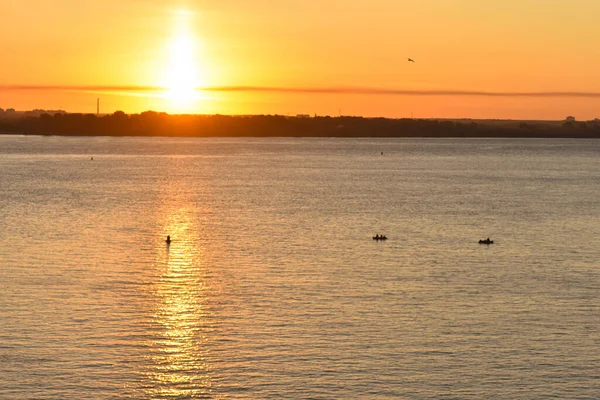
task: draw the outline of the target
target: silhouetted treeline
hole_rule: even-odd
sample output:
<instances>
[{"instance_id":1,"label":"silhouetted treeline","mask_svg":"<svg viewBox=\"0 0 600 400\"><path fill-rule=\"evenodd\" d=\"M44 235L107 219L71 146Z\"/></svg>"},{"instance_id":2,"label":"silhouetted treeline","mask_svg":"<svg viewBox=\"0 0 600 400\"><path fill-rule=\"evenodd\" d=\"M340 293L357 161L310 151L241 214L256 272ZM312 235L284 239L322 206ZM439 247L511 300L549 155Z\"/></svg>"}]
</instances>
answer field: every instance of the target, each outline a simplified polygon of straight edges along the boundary
<instances>
[{"instance_id":1,"label":"silhouetted treeline","mask_svg":"<svg viewBox=\"0 0 600 400\"><path fill-rule=\"evenodd\" d=\"M99 117L92 114L43 114L39 117L27 116L20 118L0 118L0 132L5 133L44 135L91 136L171 136L194 137L533 137L600 138L600 124L598 120L583 122L574 121L562 122L476 121L469 120L401 119L351 117L289 117L276 115L235 116L213 115L171 115L149 111L130 115L119 111L112 114Z\"/></svg>"}]
</instances>

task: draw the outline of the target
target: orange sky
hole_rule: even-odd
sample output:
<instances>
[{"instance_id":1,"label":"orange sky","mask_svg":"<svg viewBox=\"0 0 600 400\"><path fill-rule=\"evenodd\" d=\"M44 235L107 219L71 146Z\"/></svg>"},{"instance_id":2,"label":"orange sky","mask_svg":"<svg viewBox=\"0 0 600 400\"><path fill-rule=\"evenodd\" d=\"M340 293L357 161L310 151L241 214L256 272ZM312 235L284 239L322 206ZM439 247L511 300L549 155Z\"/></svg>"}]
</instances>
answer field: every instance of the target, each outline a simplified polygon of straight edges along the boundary
<instances>
[{"instance_id":1,"label":"orange sky","mask_svg":"<svg viewBox=\"0 0 600 400\"><path fill-rule=\"evenodd\" d=\"M451 117L537 119L561 119L570 114L582 119L600 117L600 27L600 0L410 0L324 0L318 1L224 0L170 1L148 0L0 0L0 107L62 109L74 112L95 112L97 97L101 99L101 112L120 110L131 113L151 109L172 112L239 114L258 113L352 115L400 117ZM453 91L508 93L584 92L590 96L513 96L435 95L430 93ZM357 87L431 92L425 95L359 93L350 89ZM193 87L241 87L287 88L288 92L256 90L230 91L194 91ZM163 92L131 90L131 86L168 88ZM294 92L303 89L337 88L335 92ZM123 87L115 91L95 90L100 86ZM28 85L39 89L17 89L13 85Z\"/></svg>"}]
</instances>

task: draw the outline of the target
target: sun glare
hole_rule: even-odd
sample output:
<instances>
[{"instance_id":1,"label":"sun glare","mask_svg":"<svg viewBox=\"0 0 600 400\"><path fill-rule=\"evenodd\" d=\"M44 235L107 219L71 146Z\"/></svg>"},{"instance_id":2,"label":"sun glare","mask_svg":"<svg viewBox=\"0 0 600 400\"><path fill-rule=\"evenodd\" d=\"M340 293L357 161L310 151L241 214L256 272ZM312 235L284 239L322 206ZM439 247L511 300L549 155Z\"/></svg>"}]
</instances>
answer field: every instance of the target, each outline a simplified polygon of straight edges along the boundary
<instances>
[{"instance_id":1,"label":"sun glare","mask_svg":"<svg viewBox=\"0 0 600 400\"><path fill-rule=\"evenodd\" d=\"M168 44L168 63L166 67L164 79L164 85L166 88L165 97L168 99L170 107L173 111L193 111L196 101L200 99L197 88L205 83L202 68L197 59L199 44L192 28L192 13L184 11L180 11L174 14L173 21L173 33Z\"/></svg>"}]
</instances>

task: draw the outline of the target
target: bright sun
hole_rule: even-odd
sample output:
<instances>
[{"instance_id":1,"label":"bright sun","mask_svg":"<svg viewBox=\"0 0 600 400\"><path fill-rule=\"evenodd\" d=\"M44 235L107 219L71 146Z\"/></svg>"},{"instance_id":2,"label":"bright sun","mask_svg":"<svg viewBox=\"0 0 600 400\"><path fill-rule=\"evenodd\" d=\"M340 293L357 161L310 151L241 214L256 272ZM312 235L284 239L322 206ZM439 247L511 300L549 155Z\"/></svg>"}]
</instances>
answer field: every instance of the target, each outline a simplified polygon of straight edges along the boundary
<instances>
[{"instance_id":1,"label":"bright sun","mask_svg":"<svg viewBox=\"0 0 600 400\"><path fill-rule=\"evenodd\" d=\"M169 101L171 108L175 111L193 111L196 102L199 98L197 88L204 83L202 70L196 59L198 44L195 36L191 27L191 21L192 13L184 11L179 11L174 14L174 28L173 33L168 45L168 62L163 80L163 84L167 89L165 96Z\"/></svg>"}]
</instances>

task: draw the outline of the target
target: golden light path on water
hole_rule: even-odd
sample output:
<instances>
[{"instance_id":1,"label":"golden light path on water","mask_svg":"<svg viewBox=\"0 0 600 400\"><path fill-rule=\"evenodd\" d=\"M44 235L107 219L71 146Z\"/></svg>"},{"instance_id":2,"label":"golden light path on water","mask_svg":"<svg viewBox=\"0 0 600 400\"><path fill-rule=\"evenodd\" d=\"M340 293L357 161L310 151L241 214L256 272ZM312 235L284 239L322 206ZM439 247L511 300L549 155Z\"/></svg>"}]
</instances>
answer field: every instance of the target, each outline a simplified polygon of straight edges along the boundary
<instances>
[{"instance_id":1,"label":"golden light path on water","mask_svg":"<svg viewBox=\"0 0 600 400\"><path fill-rule=\"evenodd\" d=\"M153 314L153 321L157 329L148 345L150 349L148 362L149 370L146 374L149 383L145 394L151 398L193 398L206 395L210 392L211 382L210 366L206 360L206 334L211 328L205 323L208 315L207 306L204 251L198 246L198 228L194 222L191 208L186 206L178 207L175 202L166 207L164 219L163 238L170 234L172 241L170 246L163 241L158 242L156 266L158 270L152 292L155 299L155 308Z\"/></svg>"}]
</instances>

